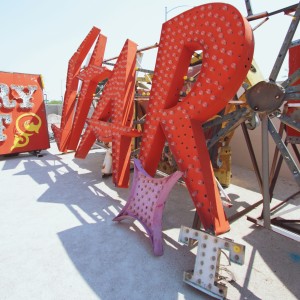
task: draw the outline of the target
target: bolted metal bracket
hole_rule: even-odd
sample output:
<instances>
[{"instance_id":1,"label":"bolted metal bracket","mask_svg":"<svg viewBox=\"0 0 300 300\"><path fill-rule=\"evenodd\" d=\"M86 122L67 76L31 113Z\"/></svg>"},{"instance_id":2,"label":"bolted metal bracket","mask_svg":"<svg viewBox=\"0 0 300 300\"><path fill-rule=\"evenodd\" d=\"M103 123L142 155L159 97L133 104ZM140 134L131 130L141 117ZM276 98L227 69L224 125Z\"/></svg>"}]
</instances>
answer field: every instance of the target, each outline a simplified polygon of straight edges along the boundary
<instances>
[{"instance_id":1,"label":"bolted metal bracket","mask_svg":"<svg viewBox=\"0 0 300 300\"><path fill-rule=\"evenodd\" d=\"M237 243L231 240L214 236L202 231L197 230L182 226L181 227L179 238L179 242L189 246L190 239L198 241L198 245L196 259L194 269L193 271L188 271L184 272L184 282L207 294L208 294L218 299L224 299L227 294L227 287L224 282L221 282L221 277L219 276L221 248L229 251L229 257L230 261L241 265L244 263L245 253L245 246Z\"/></svg>"},{"instance_id":2,"label":"bolted metal bracket","mask_svg":"<svg viewBox=\"0 0 300 300\"><path fill-rule=\"evenodd\" d=\"M253 111L264 113L262 112L270 113L274 111L279 108L282 104L284 100L285 96L285 91L283 87L275 83L269 82L261 81L246 91L246 99L248 104Z\"/></svg>"}]
</instances>

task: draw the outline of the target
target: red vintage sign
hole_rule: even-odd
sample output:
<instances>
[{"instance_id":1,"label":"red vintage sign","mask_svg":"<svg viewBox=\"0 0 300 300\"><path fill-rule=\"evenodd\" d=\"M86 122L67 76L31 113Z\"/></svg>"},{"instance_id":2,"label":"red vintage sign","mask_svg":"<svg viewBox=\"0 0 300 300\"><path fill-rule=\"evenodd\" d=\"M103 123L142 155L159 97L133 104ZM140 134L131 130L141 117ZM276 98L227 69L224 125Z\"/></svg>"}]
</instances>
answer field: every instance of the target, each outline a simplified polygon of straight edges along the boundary
<instances>
[{"instance_id":1,"label":"red vintage sign","mask_svg":"<svg viewBox=\"0 0 300 300\"><path fill-rule=\"evenodd\" d=\"M37 151L49 148L49 142L48 129L44 104L43 99L42 80L40 75L6 72L0 72L0 155L25 152Z\"/></svg>"},{"instance_id":2,"label":"red vintage sign","mask_svg":"<svg viewBox=\"0 0 300 300\"><path fill-rule=\"evenodd\" d=\"M293 44L295 45L290 46L289 51L289 76L290 76L299 69L300 64L299 60L300 54L300 45L297 43ZM287 115L291 117L294 121L299 121L299 113L300 99L298 100L294 100L286 103L287 109ZM299 138L300 135L299 131L287 125L286 126L286 130L289 137ZM298 79L297 81L292 84L291 85L291 86L295 86L300 84L300 80Z\"/></svg>"},{"instance_id":3,"label":"red vintage sign","mask_svg":"<svg viewBox=\"0 0 300 300\"><path fill-rule=\"evenodd\" d=\"M166 141L183 176L202 224L206 230L219 234L229 231L229 223L226 218L221 199L212 168L202 124L222 110L240 87L250 68L253 56L254 42L252 30L247 20L230 4L214 3L196 7L169 20L163 24L147 110L139 153L139 159L144 170L150 177L155 175ZM129 180L129 161L131 153L131 138L141 134L132 128L133 98L135 84L136 44L127 40L100 98L92 118L88 123L76 152L76 158L84 158L97 138L103 141L112 141L112 161L113 181L119 187L127 187ZM72 148L69 142L70 133L76 127L76 142L82 131L82 125L75 127L78 123L79 116L84 119L83 105L75 105L80 62L84 59L85 49L91 43L91 33L96 36L94 27L69 62L68 77L61 125L59 129L53 125L56 140L60 150L65 151ZM181 90L194 52L202 49L203 57L199 75L188 95L180 102ZM92 101L88 101L88 108ZM85 92L85 97L90 96Z\"/></svg>"}]
</instances>

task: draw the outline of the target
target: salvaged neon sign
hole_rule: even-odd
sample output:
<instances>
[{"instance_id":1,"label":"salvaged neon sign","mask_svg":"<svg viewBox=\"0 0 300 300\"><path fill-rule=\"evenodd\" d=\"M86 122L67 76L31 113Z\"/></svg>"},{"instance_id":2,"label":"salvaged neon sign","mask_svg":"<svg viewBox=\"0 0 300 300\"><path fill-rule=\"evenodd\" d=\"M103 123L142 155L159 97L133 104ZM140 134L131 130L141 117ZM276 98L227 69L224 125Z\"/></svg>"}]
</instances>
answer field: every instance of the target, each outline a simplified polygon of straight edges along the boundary
<instances>
[{"instance_id":1,"label":"salvaged neon sign","mask_svg":"<svg viewBox=\"0 0 300 300\"><path fill-rule=\"evenodd\" d=\"M79 146L76 152L76 157L81 158L86 156L90 148L97 138L103 141L108 141L112 142L113 154L113 180L116 185L120 187L128 187L129 183L129 175L131 147L132 138L141 135L137 130L132 129L133 117L133 102L135 86L135 75L136 57L137 45L133 42L127 39L119 56L110 79L109 80L100 100L100 105L98 105L91 119ZM111 122L106 122L109 117Z\"/></svg>"},{"instance_id":2,"label":"salvaged neon sign","mask_svg":"<svg viewBox=\"0 0 300 300\"><path fill-rule=\"evenodd\" d=\"M0 154L6 154L41 150L49 148L49 141L47 124L44 104L43 99L41 75L14 73L5 72L0 72Z\"/></svg>"},{"instance_id":3,"label":"salvaged neon sign","mask_svg":"<svg viewBox=\"0 0 300 300\"><path fill-rule=\"evenodd\" d=\"M60 128L53 124L52 127L59 150L66 153L69 150L75 150L77 147L87 114L93 98L93 94L99 81L109 77L111 72L111 71L106 68L101 66L103 58L106 42L106 37L100 34L100 29L93 27L69 61L65 94L64 97L64 103ZM95 42L95 46L92 55L87 67L83 70L81 69L84 59ZM77 93L78 86L81 79L82 85L79 96Z\"/></svg>"},{"instance_id":4,"label":"salvaged neon sign","mask_svg":"<svg viewBox=\"0 0 300 300\"><path fill-rule=\"evenodd\" d=\"M32 97L34 92L37 90L37 86L30 85L26 87L19 85L11 84L9 88L8 84L0 83L0 98L2 101L3 108L9 109L14 108L15 108L17 104L16 100L12 99L12 101L9 97L10 92L14 95L16 95L15 98L21 99L20 108L32 108L34 104L30 101ZM25 91L27 90L28 92ZM1 103L0 106L1 108Z\"/></svg>"},{"instance_id":5,"label":"salvaged neon sign","mask_svg":"<svg viewBox=\"0 0 300 300\"><path fill-rule=\"evenodd\" d=\"M153 79L141 147L140 159L145 170L151 175L155 173L165 141L167 141L177 163L180 171L185 172L185 181L203 226L207 229L218 234L228 230L229 226L224 213L218 189L216 185L203 131L202 124L220 111L235 94L242 83L251 65L254 47L253 33L250 26L237 9L230 5L219 3L213 3L194 8L174 18L163 24L158 53ZM197 50L203 50L203 58L201 72L196 82L187 97L182 102L178 103L180 91L183 85L183 78L187 71L192 54Z\"/></svg>"},{"instance_id":6,"label":"salvaged neon sign","mask_svg":"<svg viewBox=\"0 0 300 300\"><path fill-rule=\"evenodd\" d=\"M203 131L202 124L219 112L235 94L245 78L253 59L254 42L251 28L247 21L236 8L230 5L221 3L213 3L196 7L179 15L163 24L147 113L142 139L139 158L143 167L151 176L155 174L164 144L168 142L180 171L184 172L184 179L204 228L216 234L220 234L230 229L224 213L218 189L216 185ZM105 99L112 89L124 89L123 85L111 78L104 90L95 113L76 153L77 157L84 157L95 140L95 132L105 138L99 129L109 128L113 131L107 131L110 141L115 134L119 133L120 125L125 126L130 132L131 121L121 114L125 111L131 111L131 102L125 97L121 97L121 102L114 108L112 99ZM197 50L203 50L203 59L200 73L189 94L183 101L179 102L180 94L192 55ZM123 181L116 180L124 170L123 166L128 165L128 159L120 158L120 144L115 143L113 147L113 166L114 180L117 186L125 186ZM122 122L116 126L107 122L109 118L118 120ZM128 62L124 61L123 70L128 69ZM125 150L126 156L128 152L128 142ZM118 63L114 69L121 68Z\"/></svg>"}]
</instances>

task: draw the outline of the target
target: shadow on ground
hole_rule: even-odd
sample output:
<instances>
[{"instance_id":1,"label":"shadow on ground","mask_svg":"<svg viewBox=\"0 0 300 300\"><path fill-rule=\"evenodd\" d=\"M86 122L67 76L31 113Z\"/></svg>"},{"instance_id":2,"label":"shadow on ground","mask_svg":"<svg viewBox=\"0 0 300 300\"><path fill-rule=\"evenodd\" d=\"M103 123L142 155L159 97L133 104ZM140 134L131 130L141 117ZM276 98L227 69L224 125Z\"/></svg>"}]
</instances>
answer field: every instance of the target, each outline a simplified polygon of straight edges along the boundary
<instances>
[{"instance_id":1,"label":"shadow on ground","mask_svg":"<svg viewBox=\"0 0 300 300\"><path fill-rule=\"evenodd\" d=\"M172 298L177 299L179 294L184 295L185 299L194 299L199 297L199 291L185 284L182 280L184 270L193 268L195 256L188 247L183 246L166 234L164 234L164 256L155 258L152 251L152 246L148 237L138 223L128 220L119 223L111 221L122 208L129 193L129 189L114 188L111 177L102 178L100 171L104 157L104 152L91 152L85 160L75 159L72 154L66 154L54 155L45 151L43 157L23 156L24 170L16 174L17 176L28 175L29 171L32 179L40 185L46 185L47 189L36 201L43 203L64 204L82 225L58 232L58 236L68 255L76 268L87 283L101 299L168 299L172 293ZM175 196L183 186L179 186L174 188L170 195L166 209L167 213L163 221L163 230L166 231L180 227L182 217L188 220L194 215L192 203L187 204L185 210L182 209L183 201L189 201L187 192L183 199ZM5 164L6 169L15 168L17 161L10 158ZM200 293L201 299L213 299L208 296ZM177 212L178 208L183 212L180 216Z\"/></svg>"},{"instance_id":2,"label":"shadow on ground","mask_svg":"<svg viewBox=\"0 0 300 300\"><path fill-rule=\"evenodd\" d=\"M180 294L184 294L184 299L195 299L199 297L203 299L213 299L182 282L183 271L193 269L195 257L190 248L182 245L177 242L179 230L182 225L191 227L195 212L193 204L185 187L179 184L174 187L170 194L165 208L163 220L164 242L164 255L160 257L154 257L150 241L137 222L127 221L116 223L112 221L125 204L130 189L122 189L114 187L111 176L103 179L100 172L105 153L98 150L90 153L86 159L82 160L76 159L73 154L52 154L46 150L43 157L36 157L23 155L13 158L6 158L3 170L14 170L23 159L24 169L14 175L30 175L33 180L40 185L47 185L45 191L36 201L43 203L57 203L65 205L76 218L81 225L57 233L60 240L72 262L82 277L101 299L167 299L171 294L174 299L178 299ZM249 259L249 264L246 271L246 278L243 283L232 283L232 287L241 295L240 299L259 299L260 293L249 283L254 273L256 277L262 275L261 281L268 277L267 270L254 267L254 262L258 256L265 262L270 270L279 278L282 283L295 297L300 298L298 283L298 277L294 275L299 273L300 265L296 258L300 256L299 243L288 242L284 248L281 239L274 233L265 234L265 230L255 230L243 237L244 241L253 247ZM238 206L246 207L247 203L246 199L240 199L238 194L231 192L231 196ZM287 276L286 267L290 271ZM235 223L231 226L239 226Z\"/></svg>"}]
</instances>

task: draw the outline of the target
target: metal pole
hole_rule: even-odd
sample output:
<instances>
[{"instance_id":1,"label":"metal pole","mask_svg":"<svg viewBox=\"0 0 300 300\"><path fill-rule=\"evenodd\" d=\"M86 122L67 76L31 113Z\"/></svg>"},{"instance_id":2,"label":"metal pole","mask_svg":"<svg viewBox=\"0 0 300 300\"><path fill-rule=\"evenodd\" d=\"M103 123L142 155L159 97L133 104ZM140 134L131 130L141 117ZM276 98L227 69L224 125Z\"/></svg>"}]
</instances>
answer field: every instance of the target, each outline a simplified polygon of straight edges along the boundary
<instances>
[{"instance_id":1,"label":"metal pole","mask_svg":"<svg viewBox=\"0 0 300 300\"><path fill-rule=\"evenodd\" d=\"M137 50L137 54L138 53L149 50L159 47L157 46L160 44L156 43L154 45L148 46ZM109 61L117 59L120 56L116 56L108 59L104 59L103 62L104 63L109 62Z\"/></svg>"},{"instance_id":2,"label":"metal pole","mask_svg":"<svg viewBox=\"0 0 300 300\"><path fill-rule=\"evenodd\" d=\"M284 41L280 50L273 68L269 77L269 81L272 82L276 82L276 80L284 60L292 41L293 37L295 33L300 20L300 3L299 3L291 23Z\"/></svg>"},{"instance_id":3,"label":"metal pole","mask_svg":"<svg viewBox=\"0 0 300 300\"><path fill-rule=\"evenodd\" d=\"M272 228L271 227L270 214L270 195L269 186L270 188L269 181L269 152L268 131L268 116L266 113L262 118L262 124L261 122L262 130L262 171L263 193L263 212L264 226L268 229Z\"/></svg>"},{"instance_id":4,"label":"metal pole","mask_svg":"<svg viewBox=\"0 0 300 300\"><path fill-rule=\"evenodd\" d=\"M165 23L167 20L167 6L165 6Z\"/></svg>"},{"instance_id":5,"label":"metal pole","mask_svg":"<svg viewBox=\"0 0 300 300\"><path fill-rule=\"evenodd\" d=\"M182 7L192 7L194 6L186 5L181 5L174 7L169 10L168 11L166 6L165 9L165 21L167 21L167 14L175 9Z\"/></svg>"},{"instance_id":6,"label":"metal pole","mask_svg":"<svg viewBox=\"0 0 300 300\"><path fill-rule=\"evenodd\" d=\"M248 15L247 13L248 17L249 16L253 15L252 8L250 0L245 0L246 7Z\"/></svg>"},{"instance_id":7,"label":"metal pole","mask_svg":"<svg viewBox=\"0 0 300 300\"><path fill-rule=\"evenodd\" d=\"M63 101L63 97L62 86L62 79L61 81L61 101Z\"/></svg>"}]
</instances>

